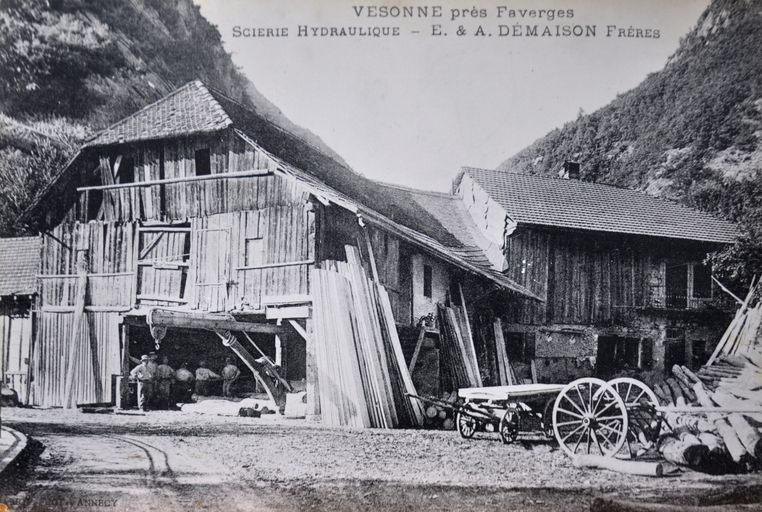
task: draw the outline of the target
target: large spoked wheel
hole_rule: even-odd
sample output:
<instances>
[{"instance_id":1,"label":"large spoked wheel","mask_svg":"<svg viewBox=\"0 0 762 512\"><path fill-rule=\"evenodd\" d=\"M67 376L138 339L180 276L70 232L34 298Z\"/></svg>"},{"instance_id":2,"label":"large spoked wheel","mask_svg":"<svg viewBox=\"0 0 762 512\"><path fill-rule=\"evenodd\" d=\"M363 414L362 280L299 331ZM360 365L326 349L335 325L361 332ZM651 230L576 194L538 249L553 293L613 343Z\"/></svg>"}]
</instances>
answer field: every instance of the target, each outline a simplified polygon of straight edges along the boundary
<instances>
[{"instance_id":1,"label":"large spoked wheel","mask_svg":"<svg viewBox=\"0 0 762 512\"><path fill-rule=\"evenodd\" d=\"M509 407L502 416L499 425L499 429L498 429L501 440L504 444L511 444L517 439L520 427L520 418L518 410Z\"/></svg>"},{"instance_id":2,"label":"large spoked wheel","mask_svg":"<svg viewBox=\"0 0 762 512\"><path fill-rule=\"evenodd\" d=\"M637 443L648 449L655 442L658 437L661 426L661 418L655 408L660 404L654 392L644 382L628 377L611 379L608 383L623 400L628 412L628 424L627 447L629 455L633 456L632 444Z\"/></svg>"},{"instance_id":3,"label":"large spoked wheel","mask_svg":"<svg viewBox=\"0 0 762 512\"><path fill-rule=\"evenodd\" d=\"M570 456L581 454L592 454L610 457L620 451L626 441L628 424L628 416L624 401L614 389L604 381L596 378L583 378L574 381L564 387L555 400L552 417L554 433L560 447Z\"/></svg>"},{"instance_id":4,"label":"large spoked wheel","mask_svg":"<svg viewBox=\"0 0 762 512\"><path fill-rule=\"evenodd\" d=\"M477 427L477 420L474 418L459 412L456 416L456 423L459 434L464 438L468 439L473 437L476 431Z\"/></svg>"}]
</instances>

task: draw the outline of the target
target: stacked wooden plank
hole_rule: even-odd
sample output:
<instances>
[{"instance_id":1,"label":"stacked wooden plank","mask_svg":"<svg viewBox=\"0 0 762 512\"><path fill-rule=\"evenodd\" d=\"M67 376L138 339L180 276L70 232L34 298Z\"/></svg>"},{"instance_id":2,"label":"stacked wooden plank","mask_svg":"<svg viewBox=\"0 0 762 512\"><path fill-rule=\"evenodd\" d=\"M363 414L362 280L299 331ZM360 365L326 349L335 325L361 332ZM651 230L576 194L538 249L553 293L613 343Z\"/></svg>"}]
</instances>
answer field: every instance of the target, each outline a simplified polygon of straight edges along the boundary
<instances>
[{"instance_id":1,"label":"stacked wooden plank","mask_svg":"<svg viewBox=\"0 0 762 512\"><path fill-rule=\"evenodd\" d=\"M507 355L506 344L503 332L502 321L498 318L493 322L496 369L496 374L500 385L514 385L520 383L517 378L514 370Z\"/></svg>"},{"instance_id":2,"label":"stacked wooden plank","mask_svg":"<svg viewBox=\"0 0 762 512\"><path fill-rule=\"evenodd\" d=\"M452 390L469 387L482 387L482 382L470 332L459 318L455 308L448 307L440 304L438 308L438 322L440 333L440 359L445 381Z\"/></svg>"},{"instance_id":3,"label":"stacked wooden plank","mask_svg":"<svg viewBox=\"0 0 762 512\"><path fill-rule=\"evenodd\" d=\"M661 437L659 445L661 453L667 460L712 473L739 472L762 467L762 397L762 337L759 332L762 304L750 308L755 287L753 286L707 364L694 373L688 367L675 365L672 369L673 376L653 387L662 404L674 407L664 414L671 431Z\"/></svg>"},{"instance_id":4,"label":"stacked wooden plank","mask_svg":"<svg viewBox=\"0 0 762 512\"><path fill-rule=\"evenodd\" d=\"M397 334L388 295L381 285L368 278L355 249L347 246L348 262L325 261L324 269L313 269L312 278L319 398L323 422L328 425L346 425L362 427L394 428L400 426L416 426L422 424L423 412L419 404L405 395L416 393L406 366Z\"/></svg>"}]
</instances>

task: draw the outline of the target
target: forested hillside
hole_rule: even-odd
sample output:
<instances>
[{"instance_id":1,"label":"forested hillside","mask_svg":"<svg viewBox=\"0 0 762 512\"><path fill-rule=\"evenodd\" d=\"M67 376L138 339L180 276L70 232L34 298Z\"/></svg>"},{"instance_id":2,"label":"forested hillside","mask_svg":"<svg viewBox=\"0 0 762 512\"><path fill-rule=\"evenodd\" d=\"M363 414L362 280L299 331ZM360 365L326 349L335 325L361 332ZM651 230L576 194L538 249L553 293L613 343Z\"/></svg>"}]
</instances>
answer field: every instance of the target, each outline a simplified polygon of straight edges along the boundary
<instances>
[{"instance_id":1,"label":"forested hillside","mask_svg":"<svg viewBox=\"0 0 762 512\"><path fill-rule=\"evenodd\" d=\"M592 114L584 115L545 136L501 164L499 168L506 171L534 174L556 175L566 159L580 162L582 179L642 190L650 194L668 198L714 213L739 223L744 233L738 246L717 256L715 265L725 279L741 287L755 274L762 274L762 2L755 0L714 0L662 70L649 76L638 86Z\"/></svg>"},{"instance_id":2,"label":"forested hillside","mask_svg":"<svg viewBox=\"0 0 762 512\"><path fill-rule=\"evenodd\" d=\"M14 224L16 217L60 166L75 153L81 141L90 134L116 121L189 81L197 78L250 106L278 125L305 138L335 158L340 158L311 133L293 124L240 73L223 47L218 30L203 18L191 0L0 0L0 236L18 232Z\"/></svg>"}]
</instances>

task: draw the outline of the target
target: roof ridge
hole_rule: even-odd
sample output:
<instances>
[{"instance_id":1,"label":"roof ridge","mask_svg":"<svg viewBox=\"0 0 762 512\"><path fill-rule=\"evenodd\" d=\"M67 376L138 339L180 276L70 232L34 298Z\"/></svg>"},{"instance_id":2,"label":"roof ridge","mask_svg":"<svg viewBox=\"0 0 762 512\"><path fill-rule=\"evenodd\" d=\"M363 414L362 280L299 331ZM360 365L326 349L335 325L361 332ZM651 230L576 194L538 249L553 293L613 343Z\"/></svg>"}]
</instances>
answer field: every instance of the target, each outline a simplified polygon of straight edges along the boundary
<instances>
[{"instance_id":1,"label":"roof ridge","mask_svg":"<svg viewBox=\"0 0 762 512\"><path fill-rule=\"evenodd\" d=\"M208 92L208 88L200 79L195 79L179 87L129 115L102 129L86 139L81 147L88 147L90 143L104 133L121 125L156 106L156 105L165 101L194 86L200 87L204 89ZM223 111L230 122L232 123L227 112L225 112L223 107Z\"/></svg>"},{"instance_id":2,"label":"roof ridge","mask_svg":"<svg viewBox=\"0 0 762 512\"><path fill-rule=\"evenodd\" d=\"M411 192L428 195L449 198L455 200L459 198L451 194L446 192L426 190L416 188L393 183L376 180L371 180L376 184L390 188L394 188Z\"/></svg>"}]
</instances>

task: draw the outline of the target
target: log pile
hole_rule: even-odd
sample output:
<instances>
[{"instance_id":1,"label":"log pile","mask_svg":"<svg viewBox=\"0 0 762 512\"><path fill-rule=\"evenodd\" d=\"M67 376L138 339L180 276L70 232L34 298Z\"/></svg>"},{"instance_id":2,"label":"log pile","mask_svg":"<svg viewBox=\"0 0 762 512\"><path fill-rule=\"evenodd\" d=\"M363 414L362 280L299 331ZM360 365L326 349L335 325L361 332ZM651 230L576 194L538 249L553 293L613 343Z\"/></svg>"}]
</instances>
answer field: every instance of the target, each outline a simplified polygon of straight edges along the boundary
<instances>
[{"instance_id":1,"label":"log pile","mask_svg":"<svg viewBox=\"0 0 762 512\"><path fill-rule=\"evenodd\" d=\"M423 422L423 412L419 403L407 397L405 393L416 394L402 351L392 313L389 297L383 286L367 277L356 248L347 245L347 262L326 261L323 269L313 269L311 276L313 288L313 311L316 359L318 376L318 393L323 424L327 425L390 428L402 426L420 426Z\"/></svg>"},{"instance_id":2,"label":"log pile","mask_svg":"<svg viewBox=\"0 0 762 512\"><path fill-rule=\"evenodd\" d=\"M455 427L455 414L452 409L442 405L437 404L427 403L424 409L424 427L432 429L453 430ZM442 393L441 400L450 404L454 404L458 401L457 390L450 393Z\"/></svg>"},{"instance_id":3,"label":"log pile","mask_svg":"<svg viewBox=\"0 0 762 512\"><path fill-rule=\"evenodd\" d=\"M694 373L688 367L676 365L672 367L672 377L654 385L654 390L662 405L670 406L663 415L670 431L659 438L659 450L666 460L710 473L743 472L762 468L762 344L762 337L759 329L762 318L762 302L755 307L749 305L755 290L753 286L708 362Z\"/></svg>"}]
</instances>

